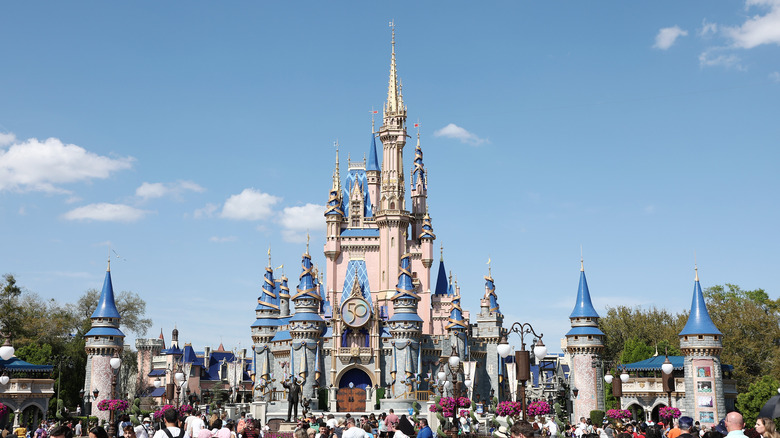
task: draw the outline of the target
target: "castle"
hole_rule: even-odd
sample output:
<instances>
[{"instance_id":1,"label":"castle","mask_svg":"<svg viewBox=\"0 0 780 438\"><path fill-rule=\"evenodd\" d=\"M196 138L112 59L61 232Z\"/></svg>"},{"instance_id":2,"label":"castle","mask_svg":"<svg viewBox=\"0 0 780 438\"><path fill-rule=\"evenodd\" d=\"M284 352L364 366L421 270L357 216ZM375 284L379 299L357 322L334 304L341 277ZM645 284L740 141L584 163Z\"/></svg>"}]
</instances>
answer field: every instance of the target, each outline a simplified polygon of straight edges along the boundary
<instances>
[{"instance_id":1,"label":"castle","mask_svg":"<svg viewBox=\"0 0 780 438\"><path fill-rule=\"evenodd\" d=\"M245 401L286 405L282 383L295 379L301 383L303 396L314 400L312 407L347 412L394 408L409 409L416 401L427 402L433 393L451 395L468 392L473 400L486 401L492 397L507 401L513 392L506 385L511 360L504 361L498 354L499 342L507 333L490 269L485 277L485 291L475 318L461 307L460 288L444 267L443 253L433 279L435 233L427 205L428 178L418 132L413 165L409 173L409 200L403 164L407 135L407 113L396 65L395 36L393 31L388 88L380 127L372 130L366 159L356 162L348 160L346 177L342 180L338 153L324 217L326 223L325 268L321 273L313 266L307 243L297 284L291 291L288 278L272 269L271 249L251 329L251 356L219 350L196 352L191 345L178 346L178 331L174 331L173 344L166 350L162 339L137 339L139 385L146 396L164 398L165 388L151 389L153 381L169 378L177 366L183 366L191 395L205 398L205 388L232 389ZM722 368L720 364L721 335L707 313L697 273L690 318L679 339L684 357L675 360L677 373L684 378L685 397L675 392L676 407L707 425L725 416ZM578 392L561 396L573 400L573 418L588 417L591 410L605 409L602 356L605 336L598 327L599 315L593 307L582 264L579 287L564 347L568 384ZM93 330L87 334L88 369L85 392L96 385L106 395L104 370L111 355L123 347L110 278L107 272L101 303L93 318ZM636 379L639 390L622 401L623 408L633 403L655 410L664 402L648 385L659 383ZM646 369L660 372L660 362ZM439 386L443 379L460 383ZM462 366L449 366L454 356ZM542 373L542 364L533 364L532 368ZM530 380L540 382L538 374Z\"/></svg>"},{"instance_id":2,"label":"castle","mask_svg":"<svg viewBox=\"0 0 780 438\"><path fill-rule=\"evenodd\" d=\"M413 167L409 175L411 202L408 206L404 154L407 138L407 112L396 67L395 36L393 32L387 99L383 106L382 123L378 130L372 129L366 161L350 162L343 182L337 150L336 165L325 213L326 232L324 277L313 268L307 244L297 285L292 292L285 276L277 278L269 260L256 310L256 320L251 326L256 368L256 399L280 386L281 381L295 375L302 379L304 396L314 397L318 388L383 388L382 405L407 406L433 388L426 380L440 371L441 359L456 354L465 365L478 362L484 366L464 367L468 375L460 371L460 382L466 377L481 384L473 391L484 400L499 388L499 365L496 348L502 332L503 317L498 305L494 282L490 275L486 276L486 290L474 325L470 324L468 312L461 310L459 289L440 260L435 283L432 278L435 234L427 206L427 175L418 133ZM338 410L355 410L355 406L343 406L339 403ZM377 147L381 148L381 164Z\"/></svg>"}]
</instances>

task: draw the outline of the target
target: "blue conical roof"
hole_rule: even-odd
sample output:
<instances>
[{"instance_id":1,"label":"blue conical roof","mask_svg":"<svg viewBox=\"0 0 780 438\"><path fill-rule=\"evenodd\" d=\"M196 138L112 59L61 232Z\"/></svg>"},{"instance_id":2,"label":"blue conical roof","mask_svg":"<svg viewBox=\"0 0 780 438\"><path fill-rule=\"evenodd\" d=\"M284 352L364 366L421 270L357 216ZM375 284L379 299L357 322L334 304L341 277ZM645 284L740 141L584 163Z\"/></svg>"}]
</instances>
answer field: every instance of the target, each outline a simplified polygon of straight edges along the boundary
<instances>
[{"instance_id":1,"label":"blue conical roof","mask_svg":"<svg viewBox=\"0 0 780 438\"><path fill-rule=\"evenodd\" d=\"M279 311L279 306L280 300L275 290L276 286L273 275L272 267L268 266L265 273L261 296L258 299L258 305L255 310L266 310Z\"/></svg>"},{"instance_id":2,"label":"blue conical roof","mask_svg":"<svg viewBox=\"0 0 780 438\"><path fill-rule=\"evenodd\" d=\"M411 254L407 253L402 256L398 281L396 288L396 295L392 298L393 300L401 298L408 299L420 299L414 291L414 286L412 282L410 267L411 263L410 262Z\"/></svg>"},{"instance_id":3,"label":"blue conical roof","mask_svg":"<svg viewBox=\"0 0 780 438\"><path fill-rule=\"evenodd\" d=\"M466 324L463 317L462 310L460 303L460 295L456 295L452 302L452 306L448 322L446 326L447 329L466 329Z\"/></svg>"},{"instance_id":4,"label":"blue conical roof","mask_svg":"<svg viewBox=\"0 0 780 438\"><path fill-rule=\"evenodd\" d=\"M448 283L446 272L444 264L443 257L440 261L434 295L447 295Z\"/></svg>"},{"instance_id":5,"label":"blue conical roof","mask_svg":"<svg viewBox=\"0 0 780 438\"><path fill-rule=\"evenodd\" d=\"M116 306L115 301L110 272L110 270L107 270L102 291L100 297L97 307L90 318L121 318Z\"/></svg>"},{"instance_id":6,"label":"blue conical roof","mask_svg":"<svg viewBox=\"0 0 780 438\"><path fill-rule=\"evenodd\" d=\"M300 298L313 298L319 300L323 299L318 292L314 279L312 275L313 267L310 256L307 251L302 258L302 272L299 278L299 284L297 287L297 292L293 298L293 300Z\"/></svg>"},{"instance_id":7,"label":"blue conical roof","mask_svg":"<svg viewBox=\"0 0 780 438\"><path fill-rule=\"evenodd\" d=\"M378 161L377 153L376 148L376 137L372 131L371 137L371 141L369 149L369 155L368 160L366 164L366 171L379 171L380 169Z\"/></svg>"},{"instance_id":8,"label":"blue conical roof","mask_svg":"<svg viewBox=\"0 0 780 438\"><path fill-rule=\"evenodd\" d=\"M680 336L705 334L718 335L722 334L715 325L709 315L697 275L696 277L690 313L686 324L683 329L679 334Z\"/></svg>"},{"instance_id":9,"label":"blue conical roof","mask_svg":"<svg viewBox=\"0 0 780 438\"><path fill-rule=\"evenodd\" d=\"M489 311L494 312L498 314L502 314L500 311L500 307L497 301L497 296L495 292L495 286L493 277L489 275L484 277L486 281L485 285L486 289L487 298L489 299Z\"/></svg>"},{"instance_id":10,"label":"blue conical roof","mask_svg":"<svg viewBox=\"0 0 780 438\"><path fill-rule=\"evenodd\" d=\"M570 315L570 318L583 317L598 318L599 316L592 304L591 298L590 296L584 269L581 272L580 278L577 298L574 309Z\"/></svg>"}]
</instances>

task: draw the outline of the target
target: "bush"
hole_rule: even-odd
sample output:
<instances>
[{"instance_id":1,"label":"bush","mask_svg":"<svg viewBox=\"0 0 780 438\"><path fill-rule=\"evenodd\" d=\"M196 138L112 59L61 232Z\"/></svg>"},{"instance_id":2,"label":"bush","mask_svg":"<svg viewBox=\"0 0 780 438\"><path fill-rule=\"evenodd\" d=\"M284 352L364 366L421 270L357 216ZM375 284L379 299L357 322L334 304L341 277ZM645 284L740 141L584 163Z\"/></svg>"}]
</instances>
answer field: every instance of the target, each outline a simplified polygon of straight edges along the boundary
<instances>
[{"instance_id":1,"label":"bush","mask_svg":"<svg viewBox=\"0 0 780 438\"><path fill-rule=\"evenodd\" d=\"M599 427L602 423L605 416L605 411L599 410L593 410L591 411L590 412L590 418L591 422L594 426L595 427Z\"/></svg>"}]
</instances>

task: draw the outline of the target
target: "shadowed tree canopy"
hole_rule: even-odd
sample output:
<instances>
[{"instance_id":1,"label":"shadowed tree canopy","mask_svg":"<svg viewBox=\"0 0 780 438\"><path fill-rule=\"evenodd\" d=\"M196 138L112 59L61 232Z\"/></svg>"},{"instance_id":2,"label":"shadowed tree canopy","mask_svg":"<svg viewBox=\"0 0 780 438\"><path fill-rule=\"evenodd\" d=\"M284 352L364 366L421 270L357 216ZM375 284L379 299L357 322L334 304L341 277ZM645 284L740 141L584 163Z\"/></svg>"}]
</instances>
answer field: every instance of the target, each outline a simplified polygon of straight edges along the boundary
<instances>
[{"instance_id":1,"label":"shadowed tree canopy","mask_svg":"<svg viewBox=\"0 0 780 438\"><path fill-rule=\"evenodd\" d=\"M146 310L146 303L137 293L129 291L122 291L115 295L115 301L117 309L121 317L121 327L140 336L144 336L152 324L151 318L145 318ZM100 296L100 292L96 289L89 289L78 300L73 311L79 325L78 329L82 335L88 331L91 325L90 318L97 306Z\"/></svg>"},{"instance_id":2,"label":"shadowed tree canopy","mask_svg":"<svg viewBox=\"0 0 780 438\"><path fill-rule=\"evenodd\" d=\"M659 354L664 354L664 347L670 346L669 355L679 354L679 343L678 334L682 329L688 316L682 314L674 314L664 309L653 307L645 309L641 307L632 308L627 306L607 307L607 314L599 320L599 327L606 335L605 359L613 362L619 360L624 363L629 363L650 358L655 352L657 346Z\"/></svg>"}]
</instances>

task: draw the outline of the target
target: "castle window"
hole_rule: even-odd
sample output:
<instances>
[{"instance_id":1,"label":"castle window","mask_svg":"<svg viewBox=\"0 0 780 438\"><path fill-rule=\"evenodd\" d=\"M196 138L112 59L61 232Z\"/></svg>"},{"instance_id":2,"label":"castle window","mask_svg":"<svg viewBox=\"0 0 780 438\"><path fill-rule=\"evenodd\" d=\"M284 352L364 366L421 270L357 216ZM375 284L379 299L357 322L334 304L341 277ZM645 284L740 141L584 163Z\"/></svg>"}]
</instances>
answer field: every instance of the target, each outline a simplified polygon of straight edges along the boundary
<instances>
[{"instance_id":1,"label":"castle window","mask_svg":"<svg viewBox=\"0 0 780 438\"><path fill-rule=\"evenodd\" d=\"M578 340L578 336L574 336L574 340Z\"/></svg>"},{"instance_id":2,"label":"castle window","mask_svg":"<svg viewBox=\"0 0 780 438\"><path fill-rule=\"evenodd\" d=\"M588 340L592 340L593 339L591 335L589 335L588 338Z\"/></svg>"},{"instance_id":3,"label":"castle window","mask_svg":"<svg viewBox=\"0 0 780 438\"><path fill-rule=\"evenodd\" d=\"M698 339L701 340L703 340L703 335L698 335Z\"/></svg>"},{"instance_id":4,"label":"castle window","mask_svg":"<svg viewBox=\"0 0 780 438\"><path fill-rule=\"evenodd\" d=\"M718 340L718 336L716 334L714 337L715 342L716 341Z\"/></svg>"}]
</instances>

